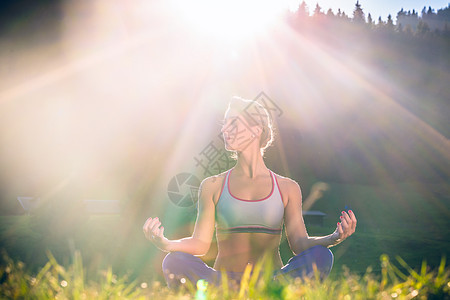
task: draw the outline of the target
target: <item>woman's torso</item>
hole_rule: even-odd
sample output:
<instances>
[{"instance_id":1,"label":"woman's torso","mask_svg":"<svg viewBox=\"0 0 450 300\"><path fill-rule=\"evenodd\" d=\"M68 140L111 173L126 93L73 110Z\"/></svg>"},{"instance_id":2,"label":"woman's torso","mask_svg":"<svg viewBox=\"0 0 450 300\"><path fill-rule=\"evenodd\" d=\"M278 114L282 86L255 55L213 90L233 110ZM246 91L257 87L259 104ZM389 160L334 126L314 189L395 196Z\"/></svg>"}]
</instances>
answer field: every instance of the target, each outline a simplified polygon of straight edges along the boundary
<instances>
[{"instance_id":1,"label":"woman's torso","mask_svg":"<svg viewBox=\"0 0 450 300\"><path fill-rule=\"evenodd\" d=\"M251 179L233 174L231 170L218 176L220 184L220 190L215 193L214 201L216 206L216 233L218 248L218 252L214 267L216 269L223 269L234 272L243 272L247 264L254 264L267 253L269 259L272 259L274 266L278 268L282 266L282 262L278 249L281 237L281 231L285 207L276 176L270 171L266 174Z\"/></svg>"}]
</instances>

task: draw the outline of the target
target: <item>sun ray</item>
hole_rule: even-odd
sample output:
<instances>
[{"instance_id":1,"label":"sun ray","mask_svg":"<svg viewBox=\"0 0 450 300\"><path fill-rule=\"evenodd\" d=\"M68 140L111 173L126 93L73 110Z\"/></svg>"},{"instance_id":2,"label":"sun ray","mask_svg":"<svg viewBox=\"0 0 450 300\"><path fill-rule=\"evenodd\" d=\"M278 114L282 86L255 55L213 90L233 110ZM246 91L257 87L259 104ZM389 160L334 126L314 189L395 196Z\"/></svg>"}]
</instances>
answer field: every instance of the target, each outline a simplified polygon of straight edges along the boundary
<instances>
[{"instance_id":1,"label":"sun ray","mask_svg":"<svg viewBox=\"0 0 450 300\"><path fill-rule=\"evenodd\" d=\"M110 46L95 53L87 55L83 57L74 59L71 61L53 70L47 72L39 76L16 85L0 92L0 103L14 99L34 92L44 87L48 86L77 73L84 71L97 65L105 61L107 61L124 54L132 49L137 48L148 43L153 39L163 36L164 32L159 32L151 35L147 33L139 35L121 43Z\"/></svg>"}]
</instances>

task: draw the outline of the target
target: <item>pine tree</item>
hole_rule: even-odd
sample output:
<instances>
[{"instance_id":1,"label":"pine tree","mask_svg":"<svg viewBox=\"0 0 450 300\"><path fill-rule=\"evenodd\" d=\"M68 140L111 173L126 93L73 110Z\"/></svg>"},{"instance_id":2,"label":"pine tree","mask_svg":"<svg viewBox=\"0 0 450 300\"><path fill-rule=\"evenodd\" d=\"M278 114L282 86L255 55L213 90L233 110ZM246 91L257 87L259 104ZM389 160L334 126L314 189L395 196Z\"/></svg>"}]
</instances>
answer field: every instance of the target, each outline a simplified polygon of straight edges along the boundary
<instances>
[{"instance_id":1,"label":"pine tree","mask_svg":"<svg viewBox=\"0 0 450 300\"><path fill-rule=\"evenodd\" d=\"M369 13L367 18L367 22L369 26L373 26L374 24L374 22L370 13Z\"/></svg>"},{"instance_id":2,"label":"pine tree","mask_svg":"<svg viewBox=\"0 0 450 300\"><path fill-rule=\"evenodd\" d=\"M430 28L428 24L422 20L420 20L417 26L417 34L422 35L426 35L429 31L430 33Z\"/></svg>"},{"instance_id":3,"label":"pine tree","mask_svg":"<svg viewBox=\"0 0 450 300\"><path fill-rule=\"evenodd\" d=\"M421 12L422 19L424 16L426 16L427 12L426 6L424 6Z\"/></svg>"},{"instance_id":4,"label":"pine tree","mask_svg":"<svg viewBox=\"0 0 450 300\"><path fill-rule=\"evenodd\" d=\"M388 29L391 30L395 29L394 28L394 26L391 14L389 14L387 18L387 24L386 24Z\"/></svg>"},{"instance_id":5,"label":"pine tree","mask_svg":"<svg viewBox=\"0 0 450 300\"><path fill-rule=\"evenodd\" d=\"M353 12L353 21L357 23L365 23L365 16L363 11L361 7L361 4L359 4L359 0L358 0L355 5L355 8Z\"/></svg>"},{"instance_id":6,"label":"pine tree","mask_svg":"<svg viewBox=\"0 0 450 300\"><path fill-rule=\"evenodd\" d=\"M345 20L349 20L349 18L344 11L343 13L342 11L341 18L341 19Z\"/></svg>"},{"instance_id":7,"label":"pine tree","mask_svg":"<svg viewBox=\"0 0 450 300\"><path fill-rule=\"evenodd\" d=\"M406 16L406 13L402 7L401 10L398 12L396 17L397 23L403 18Z\"/></svg>"},{"instance_id":8,"label":"pine tree","mask_svg":"<svg viewBox=\"0 0 450 300\"><path fill-rule=\"evenodd\" d=\"M331 8L329 9L328 10L326 16L330 19L331 19L335 16Z\"/></svg>"},{"instance_id":9,"label":"pine tree","mask_svg":"<svg viewBox=\"0 0 450 300\"><path fill-rule=\"evenodd\" d=\"M436 16L437 14L437 18L445 22L446 23L450 23L450 5L449 3L448 7L444 8L438 10Z\"/></svg>"},{"instance_id":10,"label":"pine tree","mask_svg":"<svg viewBox=\"0 0 450 300\"><path fill-rule=\"evenodd\" d=\"M379 16L377 25L375 26L379 29L383 29L385 26L385 24L382 19L381 16Z\"/></svg>"},{"instance_id":11,"label":"pine tree","mask_svg":"<svg viewBox=\"0 0 450 300\"><path fill-rule=\"evenodd\" d=\"M322 9L318 3L317 2L314 12L314 16L317 17L323 15L322 10Z\"/></svg>"},{"instance_id":12,"label":"pine tree","mask_svg":"<svg viewBox=\"0 0 450 300\"><path fill-rule=\"evenodd\" d=\"M307 5L304 0L299 6L297 12L298 17L302 20L306 20L309 16L309 10Z\"/></svg>"}]
</instances>

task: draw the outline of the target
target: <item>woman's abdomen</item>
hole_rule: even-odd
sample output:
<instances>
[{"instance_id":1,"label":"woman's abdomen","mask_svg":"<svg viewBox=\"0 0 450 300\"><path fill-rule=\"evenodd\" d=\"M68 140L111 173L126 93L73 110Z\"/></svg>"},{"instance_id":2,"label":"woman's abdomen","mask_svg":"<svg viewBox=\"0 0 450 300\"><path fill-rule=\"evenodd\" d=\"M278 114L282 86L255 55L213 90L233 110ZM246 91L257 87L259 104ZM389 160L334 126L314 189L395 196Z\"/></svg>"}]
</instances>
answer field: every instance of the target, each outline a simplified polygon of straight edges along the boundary
<instances>
[{"instance_id":1,"label":"woman's abdomen","mask_svg":"<svg viewBox=\"0 0 450 300\"><path fill-rule=\"evenodd\" d=\"M282 266L281 258L278 251L281 235L275 235L263 233L231 233L229 234L217 234L218 252L214 267L216 270L225 269L226 271L239 272L243 272L249 263L255 265L258 260L262 259L264 254L267 253L269 258L273 261L274 268L281 268Z\"/></svg>"}]
</instances>

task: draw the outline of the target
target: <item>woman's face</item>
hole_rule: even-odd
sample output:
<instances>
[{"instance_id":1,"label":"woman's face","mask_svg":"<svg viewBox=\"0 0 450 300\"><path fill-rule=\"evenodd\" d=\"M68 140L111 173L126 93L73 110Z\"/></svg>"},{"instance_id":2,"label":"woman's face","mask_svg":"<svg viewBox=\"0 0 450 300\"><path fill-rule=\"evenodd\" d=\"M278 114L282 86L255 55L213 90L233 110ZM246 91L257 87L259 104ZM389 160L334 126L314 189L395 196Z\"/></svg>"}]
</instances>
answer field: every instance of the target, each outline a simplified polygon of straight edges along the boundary
<instances>
[{"instance_id":1,"label":"woman's face","mask_svg":"<svg viewBox=\"0 0 450 300\"><path fill-rule=\"evenodd\" d=\"M225 114L223 122L224 122L221 130L223 135L226 150L233 151L240 151L244 150L247 146L253 142L258 138L257 131L257 126L250 126L243 116L238 112L232 109L228 109Z\"/></svg>"}]
</instances>

